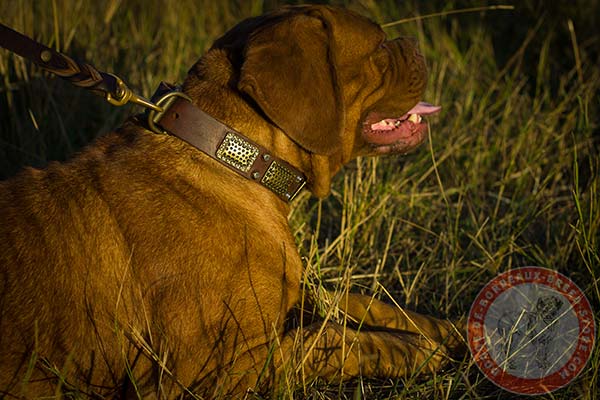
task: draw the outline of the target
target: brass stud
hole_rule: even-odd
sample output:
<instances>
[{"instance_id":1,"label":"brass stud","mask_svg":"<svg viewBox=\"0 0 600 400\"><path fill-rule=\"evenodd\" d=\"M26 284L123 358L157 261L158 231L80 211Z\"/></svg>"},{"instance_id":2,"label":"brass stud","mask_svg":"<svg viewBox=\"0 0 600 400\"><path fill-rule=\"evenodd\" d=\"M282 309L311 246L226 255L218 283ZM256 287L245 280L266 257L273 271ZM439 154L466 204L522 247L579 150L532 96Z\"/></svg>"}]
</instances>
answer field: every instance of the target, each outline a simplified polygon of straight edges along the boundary
<instances>
[{"instance_id":1,"label":"brass stud","mask_svg":"<svg viewBox=\"0 0 600 400\"><path fill-rule=\"evenodd\" d=\"M268 154L263 154L262 159L263 157L263 160L267 162L271 160L271 156Z\"/></svg>"},{"instance_id":2,"label":"brass stud","mask_svg":"<svg viewBox=\"0 0 600 400\"><path fill-rule=\"evenodd\" d=\"M45 50L41 52L40 57L43 62L48 62L50 61L52 57L52 53L48 50Z\"/></svg>"},{"instance_id":3,"label":"brass stud","mask_svg":"<svg viewBox=\"0 0 600 400\"><path fill-rule=\"evenodd\" d=\"M258 171L254 171L251 176L252 176L253 180L254 178L255 180L260 178L260 173Z\"/></svg>"}]
</instances>

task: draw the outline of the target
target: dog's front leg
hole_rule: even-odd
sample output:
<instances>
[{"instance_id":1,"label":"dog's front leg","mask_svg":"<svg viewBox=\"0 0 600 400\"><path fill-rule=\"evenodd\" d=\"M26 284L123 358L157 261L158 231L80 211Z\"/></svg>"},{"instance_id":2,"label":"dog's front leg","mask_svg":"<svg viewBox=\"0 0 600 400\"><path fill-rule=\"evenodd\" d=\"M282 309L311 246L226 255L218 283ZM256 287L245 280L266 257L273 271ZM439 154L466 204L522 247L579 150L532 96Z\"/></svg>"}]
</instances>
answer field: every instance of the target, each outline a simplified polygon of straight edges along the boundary
<instances>
[{"instance_id":1,"label":"dog's front leg","mask_svg":"<svg viewBox=\"0 0 600 400\"><path fill-rule=\"evenodd\" d=\"M281 378L286 376L307 381L320 377L328 381L338 381L354 377L363 376L387 378L399 378L422 372L432 372L438 369L446 359L444 346L421 335L400 332L372 331L359 331L331 322L320 323L290 332L284 337L275 357L279 387L283 384Z\"/></svg>"},{"instance_id":2,"label":"dog's front leg","mask_svg":"<svg viewBox=\"0 0 600 400\"><path fill-rule=\"evenodd\" d=\"M363 324L374 327L384 327L390 329L400 330L422 335L436 342L442 343L452 352L459 352L464 350L465 342L464 328L462 323L455 324L446 320L442 320L410 311L395 305L387 304L370 296L346 292L340 300L338 306L342 312L359 324Z\"/></svg>"}]
</instances>

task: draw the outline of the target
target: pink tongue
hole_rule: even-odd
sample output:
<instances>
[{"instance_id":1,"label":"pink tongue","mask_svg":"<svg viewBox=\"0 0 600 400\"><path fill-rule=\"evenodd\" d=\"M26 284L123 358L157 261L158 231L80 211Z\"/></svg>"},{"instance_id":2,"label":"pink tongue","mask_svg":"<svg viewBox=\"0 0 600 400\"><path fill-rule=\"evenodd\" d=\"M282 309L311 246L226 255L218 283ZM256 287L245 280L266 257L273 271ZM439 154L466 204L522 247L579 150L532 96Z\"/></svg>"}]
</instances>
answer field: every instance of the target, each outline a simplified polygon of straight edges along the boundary
<instances>
[{"instance_id":1,"label":"pink tongue","mask_svg":"<svg viewBox=\"0 0 600 400\"><path fill-rule=\"evenodd\" d=\"M426 102L420 102L407 112L407 115L412 114L427 115L439 112L441 110L441 106L435 106Z\"/></svg>"}]
</instances>

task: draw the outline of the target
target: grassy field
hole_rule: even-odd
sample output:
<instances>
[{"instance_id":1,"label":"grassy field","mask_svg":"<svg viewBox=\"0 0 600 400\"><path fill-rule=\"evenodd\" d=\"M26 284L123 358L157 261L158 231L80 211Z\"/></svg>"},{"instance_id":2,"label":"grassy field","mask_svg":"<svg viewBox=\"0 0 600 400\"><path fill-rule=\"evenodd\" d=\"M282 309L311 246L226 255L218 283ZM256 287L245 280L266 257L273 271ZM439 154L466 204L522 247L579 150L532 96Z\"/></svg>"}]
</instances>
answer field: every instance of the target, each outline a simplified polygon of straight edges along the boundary
<instances>
[{"instance_id":1,"label":"grassy field","mask_svg":"<svg viewBox=\"0 0 600 400\"><path fill-rule=\"evenodd\" d=\"M443 106L443 113L431 119L431 140L412 156L357 160L336 177L331 197L320 202L305 193L297 201L289 220L307 265L306 289L318 295L324 287L340 293L348 289L390 301L389 295L409 308L437 316L455 318L465 315L479 290L498 273L529 264L559 270L582 287L595 310L600 312L600 125L600 37L595 30L600 22L598 0L569 2L518 1L514 11L492 11L434 18L401 24L387 30L389 35L406 34L418 37L431 71L426 100ZM177 1L177 7L169 7L170 2L122 1L85 2L75 1L0 1L0 21L101 69L117 73L140 92L149 95L160 80L179 81L212 40L244 17L263 13L284 1ZM90 140L117 125L128 115L139 110L114 108L90 94L50 77L23 60L0 50L0 177L8 177L24 165L42 166L50 160L63 160ZM400 380L356 380L332 387L318 381L285 396L316 399L361 398L511 399L517 397L492 385L467 357L434 377ZM489 4L481 1L361 1L339 2L383 23L407 17ZM600 354L596 350L583 373L569 386L544 397L551 399L590 399L599 397ZM332 301L319 303L322 314L327 314Z\"/></svg>"}]
</instances>

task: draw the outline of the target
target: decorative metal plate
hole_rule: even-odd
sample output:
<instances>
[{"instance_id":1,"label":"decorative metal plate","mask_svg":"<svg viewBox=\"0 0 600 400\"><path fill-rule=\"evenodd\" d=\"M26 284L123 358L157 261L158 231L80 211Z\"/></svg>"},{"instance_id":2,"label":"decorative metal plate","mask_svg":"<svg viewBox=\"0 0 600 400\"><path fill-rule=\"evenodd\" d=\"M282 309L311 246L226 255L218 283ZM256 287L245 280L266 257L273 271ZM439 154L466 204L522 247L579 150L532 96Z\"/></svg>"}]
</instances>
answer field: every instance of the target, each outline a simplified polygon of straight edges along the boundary
<instances>
[{"instance_id":1,"label":"decorative metal plate","mask_svg":"<svg viewBox=\"0 0 600 400\"><path fill-rule=\"evenodd\" d=\"M248 172L259 154L259 149L253 145L233 133L227 133L223 141L217 150L216 157L226 163L238 169L243 172Z\"/></svg>"},{"instance_id":2,"label":"decorative metal plate","mask_svg":"<svg viewBox=\"0 0 600 400\"><path fill-rule=\"evenodd\" d=\"M273 160L261 181L262 184L267 187L280 196L288 199L291 197L290 188L291 183L296 180L296 175L287 168Z\"/></svg>"}]
</instances>

